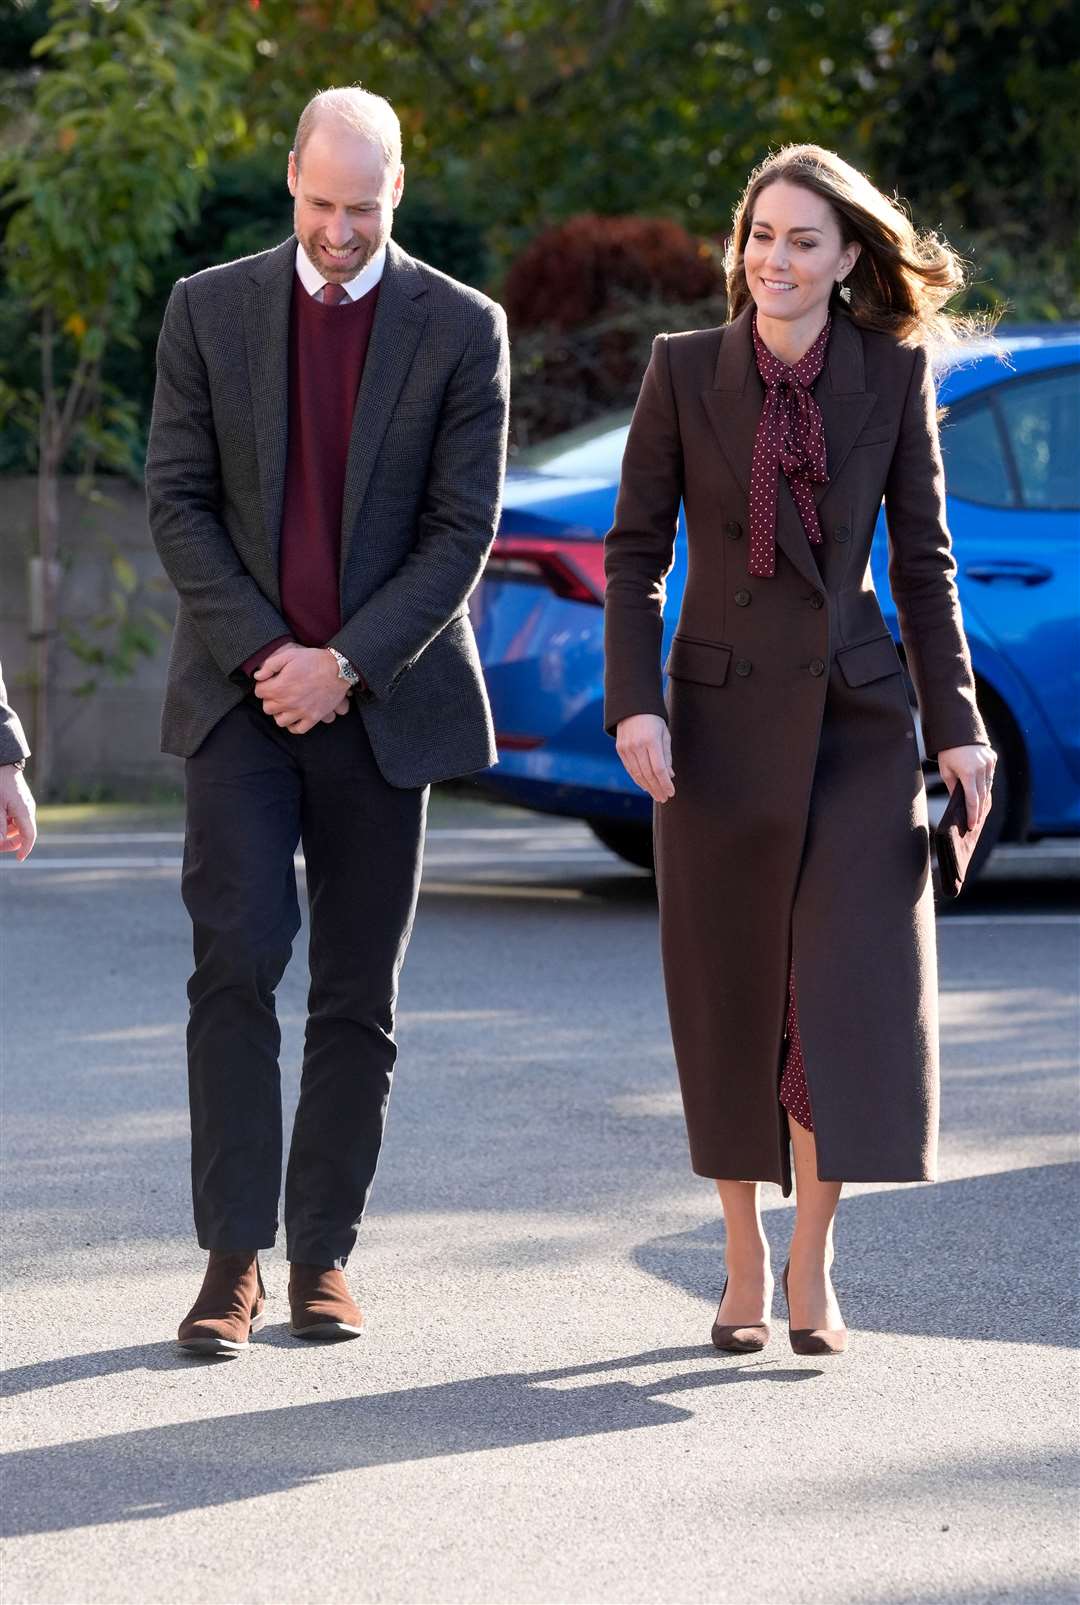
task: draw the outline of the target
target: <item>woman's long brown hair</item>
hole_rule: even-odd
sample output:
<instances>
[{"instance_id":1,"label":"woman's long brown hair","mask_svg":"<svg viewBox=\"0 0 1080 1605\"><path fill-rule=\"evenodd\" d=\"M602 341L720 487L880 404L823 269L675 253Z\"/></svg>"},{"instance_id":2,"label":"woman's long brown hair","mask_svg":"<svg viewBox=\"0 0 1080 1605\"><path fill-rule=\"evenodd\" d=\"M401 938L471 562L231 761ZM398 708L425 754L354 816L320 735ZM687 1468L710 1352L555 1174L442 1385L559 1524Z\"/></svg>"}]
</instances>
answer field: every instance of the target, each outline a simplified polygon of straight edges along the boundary
<instances>
[{"instance_id":1,"label":"woman's long brown hair","mask_svg":"<svg viewBox=\"0 0 1080 1605\"><path fill-rule=\"evenodd\" d=\"M968 284L967 264L945 241L931 232L918 232L901 205L885 196L870 179L835 153L814 144L787 145L761 162L751 174L734 215L726 262L729 320L735 318L753 298L746 280L743 258L757 200L766 187L781 180L809 190L827 200L836 216L844 244L857 241L862 251L844 283L851 297L841 299L839 286L834 287L832 305L845 310L861 327L889 332L904 344L956 345L970 338L988 335L995 320L985 314L967 315L945 311L947 302Z\"/></svg>"}]
</instances>

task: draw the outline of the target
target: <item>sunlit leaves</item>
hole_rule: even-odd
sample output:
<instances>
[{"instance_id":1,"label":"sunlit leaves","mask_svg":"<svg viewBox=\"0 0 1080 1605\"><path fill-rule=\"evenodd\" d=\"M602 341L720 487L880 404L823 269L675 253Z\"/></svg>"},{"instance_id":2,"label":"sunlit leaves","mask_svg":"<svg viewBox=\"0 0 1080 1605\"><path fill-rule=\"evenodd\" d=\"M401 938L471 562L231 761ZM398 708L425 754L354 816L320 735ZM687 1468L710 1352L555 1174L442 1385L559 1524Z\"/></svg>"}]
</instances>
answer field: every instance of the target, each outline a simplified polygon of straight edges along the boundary
<instances>
[{"instance_id":1,"label":"sunlit leaves","mask_svg":"<svg viewBox=\"0 0 1080 1605\"><path fill-rule=\"evenodd\" d=\"M140 299L151 283L148 264L168 252L180 221L193 215L209 174L212 146L244 129L242 117L222 110L229 87L236 84L248 63L254 25L207 0L143 0L122 6L87 0L53 0L49 30L32 51L48 68L38 76L23 136L4 153L0 176L8 217L4 244L10 284L41 323L43 420L33 432L44 441L45 471L53 471L77 437L107 459L108 416L97 376L108 345L132 341Z\"/></svg>"}]
</instances>

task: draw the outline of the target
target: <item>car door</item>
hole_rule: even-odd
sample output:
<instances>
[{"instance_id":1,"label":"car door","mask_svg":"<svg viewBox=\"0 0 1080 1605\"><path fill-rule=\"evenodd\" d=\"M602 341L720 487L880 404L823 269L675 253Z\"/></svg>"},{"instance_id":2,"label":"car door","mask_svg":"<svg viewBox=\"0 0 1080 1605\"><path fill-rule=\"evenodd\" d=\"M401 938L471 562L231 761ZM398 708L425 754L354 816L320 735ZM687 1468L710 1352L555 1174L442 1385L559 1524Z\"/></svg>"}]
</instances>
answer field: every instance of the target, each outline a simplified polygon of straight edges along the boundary
<instances>
[{"instance_id":1,"label":"car door","mask_svg":"<svg viewBox=\"0 0 1080 1605\"><path fill-rule=\"evenodd\" d=\"M950 408L941 435L962 605L966 614L976 615L1040 709L1073 775L1080 780L1080 649L1080 365L1070 364L1004 379L963 399Z\"/></svg>"}]
</instances>

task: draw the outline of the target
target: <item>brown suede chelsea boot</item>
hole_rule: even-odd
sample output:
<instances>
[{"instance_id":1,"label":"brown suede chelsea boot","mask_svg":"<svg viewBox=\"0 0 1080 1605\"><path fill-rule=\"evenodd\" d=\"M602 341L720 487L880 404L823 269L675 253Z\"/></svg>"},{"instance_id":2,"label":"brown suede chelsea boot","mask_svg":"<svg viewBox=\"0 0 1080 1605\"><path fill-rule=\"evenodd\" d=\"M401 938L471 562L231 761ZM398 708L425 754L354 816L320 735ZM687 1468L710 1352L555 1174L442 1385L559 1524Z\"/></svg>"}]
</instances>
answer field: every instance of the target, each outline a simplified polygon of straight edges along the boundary
<instances>
[{"instance_id":1,"label":"brown suede chelsea boot","mask_svg":"<svg viewBox=\"0 0 1080 1605\"><path fill-rule=\"evenodd\" d=\"M200 1294L178 1330L178 1345L187 1352L204 1355L234 1356L246 1348L250 1334L259 1331L265 1324L265 1292L256 1252L227 1254L211 1251Z\"/></svg>"},{"instance_id":2,"label":"brown suede chelsea boot","mask_svg":"<svg viewBox=\"0 0 1080 1605\"><path fill-rule=\"evenodd\" d=\"M290 1333L299 1338L329 1341L343 1340L361 1335L363 1316L351 1296L343 1272L336 1268L294 1263L290 1265L289 1294L291 1318Z\"/></svg>"}]
</instances>

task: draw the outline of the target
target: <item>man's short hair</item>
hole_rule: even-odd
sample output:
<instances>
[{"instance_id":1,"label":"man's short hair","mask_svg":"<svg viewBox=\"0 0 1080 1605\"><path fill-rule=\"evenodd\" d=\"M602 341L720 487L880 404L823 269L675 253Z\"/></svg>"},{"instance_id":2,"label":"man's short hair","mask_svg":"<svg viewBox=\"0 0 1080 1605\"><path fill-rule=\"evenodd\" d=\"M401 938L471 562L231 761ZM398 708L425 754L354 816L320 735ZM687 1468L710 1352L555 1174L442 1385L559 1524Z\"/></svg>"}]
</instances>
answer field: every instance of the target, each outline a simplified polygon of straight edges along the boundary
<instances>
[{"instance_id":1,"label":"man's short hair","mask_svg":"<svg viewBox=\"0 0 1080 1605\"><path fill-rule=\"evenodd\" d=\"M301 163L303 148L315 127L328 116L333 116L380 148L390 169L396 173L401 164L402 140L399 120L388 100L358 86L340 88L332 87L319 92L304 107L298 122L293 146L297 167Z\"/></svg>"}]
</instances>

